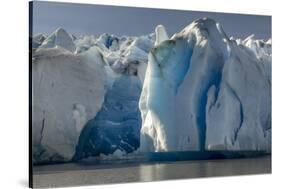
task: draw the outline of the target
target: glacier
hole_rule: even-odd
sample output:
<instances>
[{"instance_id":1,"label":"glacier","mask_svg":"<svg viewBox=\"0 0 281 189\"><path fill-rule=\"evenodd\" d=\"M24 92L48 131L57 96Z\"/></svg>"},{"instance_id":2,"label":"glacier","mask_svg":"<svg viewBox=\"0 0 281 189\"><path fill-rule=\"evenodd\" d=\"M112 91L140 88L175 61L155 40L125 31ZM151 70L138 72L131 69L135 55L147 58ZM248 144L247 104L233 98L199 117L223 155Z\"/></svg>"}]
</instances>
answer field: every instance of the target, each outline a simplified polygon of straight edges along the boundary
<instances>
[{"instance_id":1,"label":"glacier","mask_svg":"<svg viewBox=\"0 0 281 189\"><path fill-rule=\"evenodd\" d=\"M76 145L81 131L88 120L95 116L102 105L104 98L106 80L104 66L102 62L94 61L89 61L88 52L78 56L73 54L68 51L61 48L55 48L47 49L43 48L38 50L34 53L32 67L32 132L34 159L36 161L43 162L51 160L56 161L61 161L70 160L74 154ZM91 81L98 81L94 83Z\"/></svg>"},{"instance_id":2,"label":"glacier","mask_svg":"<svg viewBox=\"0 0 281 189\"><path fill-rule=\"evenodd\" d=\"M76 48L73 42L73 40L71 36L62 28L59 28L55 31L49 36L44 40L40 46L40 48L47 48L56 47L58 46L63 48L66 50L70 50L68 51L74 52Z\"/></svg>"},{"instance_id":3,"label":"glacier","mask_svg":"<svg viewBox=\"0 0 281 189\"><path fill-rule=\"evenodd\" d=\"M179 32L169 36L163 24L156 26L153 33L140 36L118 36L111 34L74 36L60 27L50 35L38 34L32 37L32 137L33 163L45 163L75 161L90 157L97 156L101 158L110 157L118 157L136 152L210 151L219 150L255 150L271 152L271 48L272 44L271 39L266 40L258 39L251 35L245 39L228 37L219 23L209 18L202 18L192 22Z\"/></svg>"},{"instance_id":4,"label":"glacier","mask_svg":"<svg viewBox=\"0 0 281 189\"><path fill-rule=\"evenodd\" d=\"M41 45L46 38L47 37L43 34L42 33L35 35L32 39L32 48L38 48L40 45L41 47Z\"/></svg>"},{"instance_id":5,"label":"glacier","mask_svg":"<svg viewBox=\"0 0 281 189\"><path fill-rule=\"evenodd\" d=\"M108 155L117 152L120 154L126 154L135 151L139 147L141 122L141 117L138 108L138 104L141 88L140 80L135 76L124 75L116 79L112 87L107 92L104 99L105 99L100 111L93 119L88 121L80 135L74 158L76 160L102 154Z\"/></svg>"},{"instance_id":6,"label":"glacier","mask_svg":"<svg viewBox=\"0 0 281 189\"><path fill-rule=\"evenodd\" d=\"M141 151L171 151L194 150L271 150L271 76L271 56L270 51L266 50L264 54L258 51L260 47L252 44L260 43L251 38L244 41L242 45L230 40L223 30L220 24L209 18L203 18L193 22L181 31L175 34L171 38L156 45L149 54L148 66L139 105L141 110L143 123L141 131ZM271 48L264 44L265 49Z\"/></svg>"},{"instance_id":7,"label":"glacier","mask_svg":"<svg viewBox=\"0 0 281 189\"><path fill-rule=\"evenodd\" d=\"M150 34L146 36L134 37L122 37L118 38L114 35L104 34L100 36L84 36L74 37L61 28L59 28L48 36L41 34L35 35L32 41L32 134L33 163L65 162L98 154L127 153L134 151L139 147L141 120L138 102L141 91L147 64L147 55L154 43L154 35ZM98 148L88 148L93 141L102 145ZM97 140L94 136L101 136ZM103 139L100 133L105 134ZM94 133L98 129L98 133Z\"/></svg>"}]
</instances>

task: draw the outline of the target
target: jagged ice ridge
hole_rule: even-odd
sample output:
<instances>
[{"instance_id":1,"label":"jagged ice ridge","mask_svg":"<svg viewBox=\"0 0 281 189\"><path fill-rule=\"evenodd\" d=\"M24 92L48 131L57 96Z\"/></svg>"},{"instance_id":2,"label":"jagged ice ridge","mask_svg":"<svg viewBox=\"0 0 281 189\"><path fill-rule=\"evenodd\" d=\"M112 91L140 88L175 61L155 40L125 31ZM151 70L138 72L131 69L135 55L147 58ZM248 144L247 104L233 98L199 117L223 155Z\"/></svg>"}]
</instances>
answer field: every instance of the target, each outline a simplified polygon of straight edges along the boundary
<instances>
[{"instance_id":1,"label":"jagged ice ridge","mask_svg":"<svg viewBox=\"0 0 281 189\"><path fill-rule=\"evenodd\" d=\"M77 160L93 156L101 156L113 154L114 157L133 152L181 151L192 150L262 150L271 151L271 38L267 41L257 39L252 35L243 40L227 36L220 24L210 18L202 18L191 23L181 31L169 37L163 25L156 26L154 33L137 37L124 36L120 37L110 34L103 34L99 36L76 36L69 34L63 29L59 28L49 36L39 34L33 37L32 42L33 51L32 64L32 103L33 159L35 163L48 163L52 162Z\"/></svg>"}]
</instances>

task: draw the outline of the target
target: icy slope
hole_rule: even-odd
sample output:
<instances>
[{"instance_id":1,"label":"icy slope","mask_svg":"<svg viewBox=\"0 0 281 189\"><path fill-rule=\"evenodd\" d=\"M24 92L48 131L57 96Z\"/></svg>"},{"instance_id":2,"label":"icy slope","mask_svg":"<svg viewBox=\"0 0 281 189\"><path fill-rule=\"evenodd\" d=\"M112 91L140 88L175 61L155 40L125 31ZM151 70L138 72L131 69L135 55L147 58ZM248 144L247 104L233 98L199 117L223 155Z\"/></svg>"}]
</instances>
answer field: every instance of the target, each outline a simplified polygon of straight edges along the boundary
<instances>
[{"instance_id":1,"label":"icy slope","mask_svg":"<svg viewBox=\"0 0 281 189\"><path fill-rule=\"evenodd\" d=\"M195 21L166 41L163 29L156 33L156 39L164 39L159 41L149 55L149 59L139 106L140 106L143 122L141 132L141 151L165 151L219 149L256 150L271 150L271 78L269 73L271 61L265 61L253 53L253 48L238 44L227 37L220 25L213 20L205 18Z\"/></svg>"},{"instance_id":2,"label":"icy slope","mask_svg":"<svg viewBox=\"0 0 281 189\"><path fill-rule=\"evenodd\" d=\"M94 57L94 53L83 53L78 55L74 55L68 51L58 47L59 48L42 48L37 50L33 57L32 68L32 124L33 154L34 162L39 163L46 162L65 161L69 160L73 157L80 133L83 129L85 124L94 117L101 107L104 99L105 89L106 83L104 63L100 61L99 57Z\"/></svg>"},{"instance_id":3,"label":"icy slope","mask_svg":"<svg viewBox=\"0 0 281 189\"><path fill-rule=\"evenodd\" d=\"M32 48L38 48L43 42L46 38L46 36L42 34L39 34L35 35L32 39Z\"/></svg>"},{"instance_id":4,"label":"icy slope","mask_svg":"<svg viewBox=\"0 0 281 189\"><path fill-rule=\"evenodd\" d=\"M75 37L69 34L62 28L59 28L55 31L45 39L38 41L38 38L43 36L41 34L33 37L33 48L37 49L48 48L53 48L60 47L65 49L75 54L79 54L88 51L91 47L95 47L99 49L105 61L112 69L115 73L120 74L125 74L136 75L143 82L148 59L147 60L148 54L152 47L155 42L155 33L136 37L126 36L118 37L114 35L105 33L99 36L90 35Z\"/></svg>"},{"instance_id":5,"label":"icy slope","mask_svg":"<svg viewBox=\"0 0 281 189\"><path fill-rule=\"evenodd\" d=\"M39 48L52 48L58 46L70 51L70 52L74 52L76 48L74 42L73 44L73 39L64 29L60 28L58 28L58 29L45 39L42 44Z\"/></svg>"},{"instance_id":6,"label":"icy slope","mask_svg":"<svg viewBox=\"0 0 281 189\"><path fill-rule=\"evenodd\" d=\"M144 72L143 68L146 68L147 60L148 53L153 46L154 40L153 35L144 36L136 37L130 37L124 36L119 38L113 35L104 34L98 37L91 36L85 36L81 39L77 39L75 42L77 47L75 53L78 53L86 51L92 46L98 47L102 53L107 64L111 66L112 70L117 73L122 74L126 73L127 74L139 76L142 81L144 77Z\"/></svg>"}]
</instances>

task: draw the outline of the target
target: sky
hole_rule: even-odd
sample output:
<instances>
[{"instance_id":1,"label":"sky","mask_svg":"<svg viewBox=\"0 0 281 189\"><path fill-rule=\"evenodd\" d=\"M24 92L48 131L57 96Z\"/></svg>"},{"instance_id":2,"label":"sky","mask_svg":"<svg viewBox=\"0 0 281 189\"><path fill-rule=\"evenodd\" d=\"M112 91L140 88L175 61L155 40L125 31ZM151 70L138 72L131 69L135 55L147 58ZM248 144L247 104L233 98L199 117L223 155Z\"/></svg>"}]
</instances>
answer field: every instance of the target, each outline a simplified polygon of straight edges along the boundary
<instances>
[{"instance_id":1,"label":"sky","mask_svg":"<svg viewBox=\"0 0 281 189\"><path fill-rule=\"evenodd\" d=\"M183 28L198 18L207 17L214 19L221 24L227 35L241 38L245 38L251 34L255 34L256 38L265 39L271 38L271 16L248 15L234 14L218 13L178 10L156 9L112 6L83 4L63 3L59 3L39 1L35 1L33 7L33 34L42 33L49 35L59 27L64 28L67 32L78 36L81 35L99 35L103 33L107 33L114 34L118 36L128 35L129 36L138 36L154 32L154 28L160 24L164 25L167 31L170 36L177 32L181 31Z\"/></svg>"}]
</instances>

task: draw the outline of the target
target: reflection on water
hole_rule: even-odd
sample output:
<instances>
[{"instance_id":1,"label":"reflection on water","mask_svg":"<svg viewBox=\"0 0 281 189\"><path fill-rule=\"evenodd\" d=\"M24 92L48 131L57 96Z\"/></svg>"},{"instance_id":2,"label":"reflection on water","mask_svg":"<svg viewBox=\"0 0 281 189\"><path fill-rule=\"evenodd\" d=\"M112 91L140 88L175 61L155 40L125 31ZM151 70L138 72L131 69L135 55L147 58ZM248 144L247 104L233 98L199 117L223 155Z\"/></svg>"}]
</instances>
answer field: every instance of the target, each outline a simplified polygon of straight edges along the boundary
<instances>
[{"instance_id":1,"label":"reflection on water","mask_svg":"<svg viewBox=\"0 0 281 189\"><path fill-rule=\"evenodd\" d=\"M140 181L144 181L165 180L170 179L193 178L201 177L222 176L226 176L244 174L271 173L271 163L270 158L254 158L252 159L245 159L223 160L211 160L184 162L160 164L150 165L144 165L139 168L139 173Z\"/></svg>"},{"instance_id":2,"label":"reflection on water","mask_svg":"<svg viewBox=\"0 0 281 189\"><path fill-rule=\"evenodd\" d=\"M147 181L158 180L162 180L161 178L165 177L164 175L167 168L168 167L164 164L157 164L152 166L150 165L146 165L140 166L139 171L139 177L141 181Z\"/></svg>"},{"instance_id":3,"label":"reflection on water","mask_svg":"<svg viewBox=\"0 0 281 189\"><path fill-rule=\"evenodd\" d=\"M201 177L224 176L238 175L271 173L271 156L266 156L264 157L242 159L207 160L191 161L167 162L144 164L122 164L100 165L89 165L67 164L47 166L34 167L35 174L33 178L34 180L34 187L52 187L67 186L80 185L103 184L127 182L135 182L154 181L174 179L195 178Z\"/></svg>"}]
</instances>

